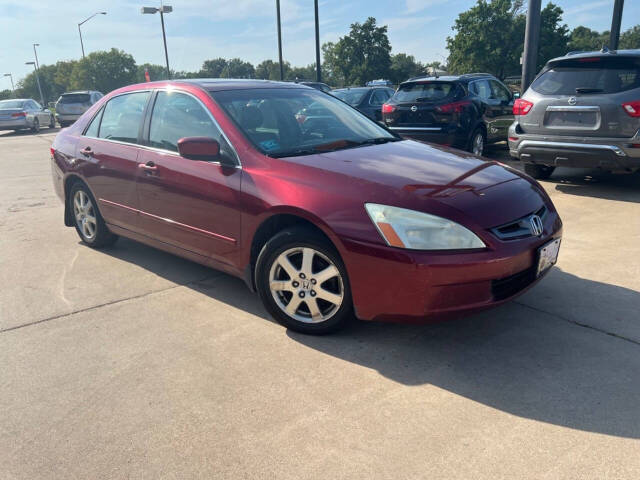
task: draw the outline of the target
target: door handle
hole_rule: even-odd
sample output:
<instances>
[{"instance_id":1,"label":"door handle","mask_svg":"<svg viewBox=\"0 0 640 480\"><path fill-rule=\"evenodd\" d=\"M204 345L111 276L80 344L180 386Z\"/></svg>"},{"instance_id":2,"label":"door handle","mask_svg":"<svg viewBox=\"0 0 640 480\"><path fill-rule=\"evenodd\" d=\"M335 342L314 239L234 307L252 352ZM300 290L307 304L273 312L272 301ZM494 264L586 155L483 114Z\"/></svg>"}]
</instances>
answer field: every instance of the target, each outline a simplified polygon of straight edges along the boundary
<instances>
[{"instance_id":1,"label":"door handle","mask_svg":"<svg viewBox=\"0 0 640 480\"><path fill-rule=\"evenodd\" d=\"M81 150L81 154L87 157L93 156L93 152L91 148L91 147L88 146Z\"/></svg>"},{"instance_id":2,"label":"door handle","mask_svg":"<svg viewBox=\"0 0 640 480\"><path fill-rule=\"evenodd\" d=\"M149 161L146 163L142 163L138 164L138 168L142 169L145 173L149 174L153 174L157 171L157 167L153 161Z\"/></svg>"}]
</instances>

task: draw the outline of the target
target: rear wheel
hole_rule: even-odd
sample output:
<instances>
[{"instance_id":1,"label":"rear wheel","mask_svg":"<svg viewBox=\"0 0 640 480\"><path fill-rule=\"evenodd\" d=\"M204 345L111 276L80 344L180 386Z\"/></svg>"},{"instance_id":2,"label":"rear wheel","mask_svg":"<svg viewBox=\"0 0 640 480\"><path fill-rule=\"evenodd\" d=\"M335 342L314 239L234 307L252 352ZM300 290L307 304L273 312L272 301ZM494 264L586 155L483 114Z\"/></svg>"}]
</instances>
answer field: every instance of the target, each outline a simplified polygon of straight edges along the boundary
<instances>
[{"instance_id":1,"label":"rear wheel","mask_svg":"<svg viewBox=\"0 0 640 480\"><path fill-rule=\"evenodd\" d=\"M76 231L84 243L93 248L98 248L111 245L117 240L117 236L109 231L98 209L94 198L86 186L82 182L78 182L73 185L71 190L69 199L73 214Z\"/></svg>"},{"instance_id":2,"label":"rear wheel","mask_svg":"<svg viewBox=\"0 0 640 480\"><path fill-rule=\"evenodd\" d=\"M38 133L40 130L40 126L38 118L35 118L33 124L33 125L31 128L31 132L36 133Z\"/></svg>"},{"instance_id":3,"label":"rear wheel","mask_svg":"<svg viewBox=\"0 0 640 480\"><path fill-rule=\"evenodd\" d=\"M528 163L524 163L524 169L525 173L534 178L544 180L549 178L555 169L555 167L534 164Z\"/></svg>"},{"instance_id":4,"label":"rear wheel","mask_svg":"<svg viewBox=\"0 0 640 480\"><path fill-rule=\"evenodd\" d=\"M481 128L477 128L474 132L471 138L471 141L469 151L475 155L479 156L483 155L486 140L484 132Z\"/></svg>"},{"instance_id":5,"label":"rear wheel","mask_svg":"<svg viewBox=\"0 0 640 480\"><path fill-rule=\"evenodd\" d=\"M323 334L332 332L341 328L353 317L351 294L346 270L339 255L333 246L319 234L307 228L296 227L281 232L266 243L259 256L256 267L256 286L265 307L278 322L293 330L309 334Z\"/></svg>"}]
</instances>

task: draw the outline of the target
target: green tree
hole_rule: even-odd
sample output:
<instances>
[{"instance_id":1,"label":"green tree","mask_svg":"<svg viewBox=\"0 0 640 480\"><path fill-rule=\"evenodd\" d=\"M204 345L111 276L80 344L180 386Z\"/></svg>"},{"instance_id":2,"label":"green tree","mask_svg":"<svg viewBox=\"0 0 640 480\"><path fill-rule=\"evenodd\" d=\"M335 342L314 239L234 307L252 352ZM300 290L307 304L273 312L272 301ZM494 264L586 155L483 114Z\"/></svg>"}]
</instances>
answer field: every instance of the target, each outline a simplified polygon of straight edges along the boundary
<instances>
[{"instance_id":1,"label":"green tree","mask_svg":"<svg viewBox=\"0 0 640 480\"><path fill-rule=\"evenodd\" d=\"M70 88L75 90L88 89L100 90L103 93L107 93L113 90L129 84L135 83L136 79L137 70L135 61L131 55L117 49L113 48L109 51L101 51L93 52L77 62L72 71L70 84Z\"/></svg>"},{"instance_id":2,"label":"green tree","mask_svg":"<svg viewBox=\"0 0 640 480\"><path fill-rule=\"evenodd\" d=\"M270 59L268 59L259 63L255 68L255 78L269 80L280 80L280 74L279 63ZM286 60L283 64L283 72L286 79L291 69L291 65Z\"/></svg>"},{"instance_id":3,"label":"green tree","mask_svg":"<svg viewBox=\"0 0 640 480\"><path fill-rule=\"evenodd\" d=\"M426 73L426 66L415 60L414 56L403 53L399 53L391 56L391 65L389 78L394 84L398 84L406 80L411 77L421 75Z\"/></svg>"},{"instance_id":4,"label":"green tree","mask_svg":"<svg viewBox=\"0 0 640 480\"><path fill-rule=\"evenodd\" d=\"M559 6L549 2L541 12L541 20L540 43L537 61L537 71L540 71L546 62L551 59L556 57L565 55L567 52L567 45L569 41L569 30L566 24L561 24L563 11ZM524 49L524 40L522 43L522 49ZM524 18L524 15L519 16Z\"/></svg>"},{"instance_id":5,"label":"green tree","mask_svg":"<svg viewBox=\"0 0 640 480\"><path fill-rule=\"evenodd\" d=\"M10 89L6 89L4 90L0 90L0 100L3 100L12 98L12 92Z\"/></svg>"},{"instance_id":6,"label":"green tree","mask_svg":"<svg viewBox=\"0 0 640 480\"><path fill-rule=\"evenodd\" d=\"M623 33L620 38L619 47L621 49L640 49L640 25L636 25Z\"/></svg>"},{"instance_id":7,"label":"green tree","mask_svg":"<svg viewBox=\"0 0 640 480\"><path fill-rule=\"evenodd\" d=\"M322 48L325 62L323 66L327 78L335 85L361 85L372 79L388 77L391 67L391 46L387 34L387 26L377 26L375 18L370 17L362 24L356 22L351 25L349 34L341 38L336 42L325 43Z\"/></svg>"},{"instance_id":8,"label":"green tree","mask_svg":"<svg viewBox=\"0 0 640 480\"><path fill-rule=\"evenodd\" d=\"M289 72L289 73L285 75L285 80L293 81L297 80L301 81L305 80L310 81L315 81L316 77L316 70L315 63L308 65L304 67L292 67ZM326 83L326 79L324 79Z\"/></svg>"},{"instance_id":9,"label":"green tree","mask_svg":"<svg viewBox=\"0 0 640 480\"><path fill-rule=\"evenodd\" d=\"M167 80L166 66L162 66L162 65L146 63L142 65L137 65L136 70L136 79L135 81L139 83L146 82L145 75L145 69L149 72L150 81ZM176 78L175 72L172 72L172 78Z\"/></svg>"},{"instance_id":10,"label":"green tree","mask_svg":"<svg viewBox=\"0 0 640 480\"><path fill-rule=\"evenodd\" d=\"M600 33L587 27L579 26L571 31L567 48L570 51L589 51L600 50L605 45L609 44L609 32L607 31Z\"/></svg>"},{"instance_id":11,"label":"green tree","mask_svg":"<svg viewBox=\"0 0 640 480\"><path fill-rule=\"evenodd\" d=\"M216 58L216 59L205 60L199 73L202 77L213 78L218 78L222 77L222 73L227 65L227 60L223 58Z\"/></svg>"},{"instance_id":12,"label":"green tree","mask_svg":"<svg viewBox=\"0 0 640 480\"><path fill-rule=\"evenodd\" d=\"M254 78L255 74L255 70L253 66L250 62L246 62L239 58L233 58L228 61L221 74L221 77L226 78Z\"/></svg>"}]
</instances>

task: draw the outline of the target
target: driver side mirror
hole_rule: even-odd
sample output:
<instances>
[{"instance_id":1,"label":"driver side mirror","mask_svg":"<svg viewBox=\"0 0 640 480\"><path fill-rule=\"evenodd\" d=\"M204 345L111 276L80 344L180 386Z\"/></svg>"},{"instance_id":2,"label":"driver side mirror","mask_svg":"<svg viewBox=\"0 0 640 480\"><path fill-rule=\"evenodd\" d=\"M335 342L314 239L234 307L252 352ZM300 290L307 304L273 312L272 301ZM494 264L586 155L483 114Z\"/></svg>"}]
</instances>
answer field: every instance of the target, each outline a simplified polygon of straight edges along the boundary
<instances>
[{"instance_id":1,"label":"driver side mirror","mask_svg":"<svg viewBox=\"0 0 640 480\"><path fill-rule=\"evenodd\" d=\"M230 159L225 155L221 155L219 142L209 137L186 137L178 140L178 154L184 158L192 160L211 161L219 162L222 166L236 166L235 162Z\"/></svg>"}]
</instances>

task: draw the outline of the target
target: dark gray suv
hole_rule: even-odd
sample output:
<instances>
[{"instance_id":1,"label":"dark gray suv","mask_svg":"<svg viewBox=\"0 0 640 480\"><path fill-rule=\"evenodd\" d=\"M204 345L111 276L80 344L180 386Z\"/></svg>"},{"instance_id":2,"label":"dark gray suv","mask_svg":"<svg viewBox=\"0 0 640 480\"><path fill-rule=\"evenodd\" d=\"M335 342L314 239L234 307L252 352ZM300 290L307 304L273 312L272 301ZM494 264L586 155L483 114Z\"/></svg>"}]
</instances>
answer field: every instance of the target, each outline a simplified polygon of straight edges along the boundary
<instances>
[{"instance_id":1,"label":"dark gray suv","mask_svg":"<svg viewBox=\"0 0 640 480\"><path fill-rule=\"evenodd\" d=\"M75 91L62 94L55 104L55 118L62 127L66 127L74 122L86 111L101 98L103 97L103 93L96 91Z\"/></svg>"},{"instance_id":2,"label":"dark gray suv","mask_svg":"<svg viewBox=\"0 0 640 480\"><path fill-rule=\"evenodd\" d=\"M607 171L632 172L640 169L640 50L577 53L550 60L523 96L515 101L513 108L515 119L509 130L509 147L511 156L523 160L526 173L538 179L548 178L557 166L599 168Z\"/></svg>"}]
</instances>

